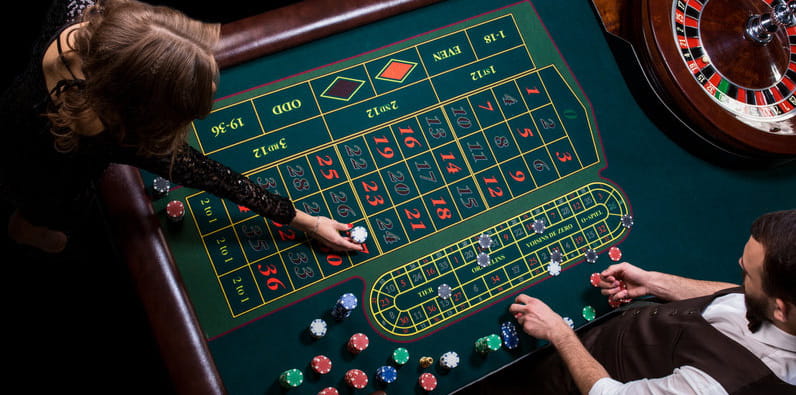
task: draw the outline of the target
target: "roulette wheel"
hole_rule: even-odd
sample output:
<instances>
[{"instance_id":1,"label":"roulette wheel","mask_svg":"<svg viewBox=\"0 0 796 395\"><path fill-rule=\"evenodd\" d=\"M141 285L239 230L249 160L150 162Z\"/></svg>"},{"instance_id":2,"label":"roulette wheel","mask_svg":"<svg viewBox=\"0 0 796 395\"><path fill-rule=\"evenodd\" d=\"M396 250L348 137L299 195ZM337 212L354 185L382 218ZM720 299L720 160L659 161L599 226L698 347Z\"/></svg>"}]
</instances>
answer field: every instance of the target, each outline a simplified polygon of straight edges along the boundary
<instances>
[{"instance_id":1,"label":"roulette wheel","mask_svg":"<svg viewBox=\"0 0 796 395\"><path fill-rule=\"evenodd\" d=\"M677 136L680 140L689 141L737 161L762 162L781 162L791 160L796 154L796 21L796 1L768 0L667 0L613 1L595 0L594 4L608 32L631 44L636 70L636 81L644 81L651 93L646 97L656 103L645 103L649 107L668 110L667 119L674 121L684 135Z\"/></svg>"}]
</instances>

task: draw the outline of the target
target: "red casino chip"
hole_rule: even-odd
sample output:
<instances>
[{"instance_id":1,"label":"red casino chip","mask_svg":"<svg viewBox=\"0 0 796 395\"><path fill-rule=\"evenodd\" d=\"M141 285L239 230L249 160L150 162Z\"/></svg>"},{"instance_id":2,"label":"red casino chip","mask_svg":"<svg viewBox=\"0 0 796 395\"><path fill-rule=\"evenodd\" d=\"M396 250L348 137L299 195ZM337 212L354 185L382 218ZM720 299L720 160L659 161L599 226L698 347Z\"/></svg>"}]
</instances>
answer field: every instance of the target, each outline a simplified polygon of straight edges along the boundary
<instances>
[{"instance_id":1,"label":"red casino chip","mask_svg":"<svg viewBox=\"0 0 796 395\"><path fill-rule=\"evenodd\" d=\"M332 361L327 357L323 355L318 355L313 358L311 362L311 368L317 373L321 374L325 374L330 372L332 367Z\"/></svg>"},{"instance_id":2,"label":"red casino chip","mask_svg":"<svg viewBox=\"0 0 796 395\"><path fill-rule=\"evenodd\" d=\"M418 381L421 387L426 391L432 391L436 388L437 384L437 379L433 374L429 373L424 373L419 376Z\"/></svg>"},{"instance_id":3,"label":"red casino chip","mask_svg":"<svg viewBox=\"0 0 796 395\"><path fill-rule=\"evenodd\" d=\"M339 395L339 394L338 390L334 387L327 387L319 391L317 395Z\"/></svg>"},{"instance_id":4,"label":"red casino chip","mask_svg":"<svg viewBox=\"0 0 796 395\"><path fill-rule=\"evenodd\" d=\"M346 372L345 376L345 380L348 385L356 389L361 389L365 387L368 382L368 378L366 373L361 370L357 369L351 369Z\"/></svg>"},{"instance_id":5,"label":"red casino chip","mask_svg":"<svg viewBox=\"0 0 796 395\"><path fill-rule=\"evenodd\" d=\"M429 373L424 373L419 376L418 381L421 387L426 391L432 391L436 388L437 384L437 379L433 374Z\"/></svg>"},{"instance_id":6,"label":"red casino chip","mask_svg":"<svg viewBox=\"0 0 796 395\"><path fill-rule=\"evenodd\" d=\"M609 256L612 261L619 261L622 257L622 253L621 251L618 247L614 246L609 249Z\"/></svg>"},{"instance_id":7,"label":"red casino chip","mask_svg":"<svg viewBox=\"0 0 796 395\"><path fill-rule=\"evenodd\" d=\"M348 350L352 353L357 354L363 351L368 347L369 343L369 339L365 334L361 333L357 333L352 335L348 342L347 346Z\"/></svg>"},{"instance_id":8,"label":"red casino chip","mask_svg":"<svg viewBox=\"0 0 796 395\"><path fill-rule=\"evenodd\" d=\"M608 301L609 305L613 308L616 308L624 304L630 303L632 300L632 298L624 298L620 299L609 299ZM619 280L619 285L620 291L625 291L627 290L627 286L624 280Z\"/></svg>"},{"instance_id":9,"label":"red casino chip","mask_svg":"<svg viewBox=\"0 0 796 395\"><path fill-rule=\"evenodd\" d=\"M592 273L590 277L590 282L592 286L597 287L599 286L601 279L601 275L598 273Z\"/></svg>"},{"instance_id":10,"label":"red casino chip","mask_svg":"<svg viewBox=\"0 0 796 395\"><path fill-rule=\"evenodd\" d=\"M168 217L171 221L178 222L182 220L185 214L184 205L181 201L177 200L173 200L167 204L166 208L166 212Z\"/></svg>"}]
</instances>

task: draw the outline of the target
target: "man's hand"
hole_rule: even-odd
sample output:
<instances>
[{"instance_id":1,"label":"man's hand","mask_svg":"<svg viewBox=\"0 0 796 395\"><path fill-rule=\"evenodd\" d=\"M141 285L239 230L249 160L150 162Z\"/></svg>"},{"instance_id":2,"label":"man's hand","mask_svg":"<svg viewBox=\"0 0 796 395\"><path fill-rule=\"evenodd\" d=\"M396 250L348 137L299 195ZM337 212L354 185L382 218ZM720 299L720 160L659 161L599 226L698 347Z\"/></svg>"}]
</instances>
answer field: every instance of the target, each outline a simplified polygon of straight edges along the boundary
<instances>
[{"instance_id":1,"label":"man's hand","mask_svg":"<svg viewBox=\"0 0 796 395\"><path fill-rule=\"evenodd\" d=\"M520 293L515 299L515 303L510 306L509 310L514 316L527 334L538 339L548 340L558 351L562 359L567 366L573 378L581 393L586 394L598 380L610 376L600 363L595 360L585 348L575 333L559 314L555 313L549 306L540 300Z\"/></svg>"},{"instance_id":2,"label":"man's hand","mask_svg":"<svg viewBox=\"0 0 796 395\"><path fill-rule=\"evenodd\" d=\"M653 276L651 272L646 271L626 262L610 266L600 273L601 279L599 286L602 294L608 296L609 300L618 301L624 299L630 299L640 297L650 293L649 285ZM620 287L620 281L624 282L625 287Z\"/></svg>"},{"instance_id":3,"label":"man's hand","mask_svg":"<svg viewBox=\"0 0 796 395\"><path fill-rule=\"evenodd\" d=\"M539 299L533 298L524 294L520 294L515 299L515 303L510 306L509 310L527 334L535 338L551 341L553 343L565 335L574 333L567 323L563 319L560 315L556 313L546 304Z\"/></svg>"},{"instance_id":4,"label":"man's hand","mask_svg":"<svg viewBox=\"0 0 796 395\"><path fill-rule=\"evenodd\" d=\"M630 299L646 295L652 295L662 299L670 301L679 300L708 295L724 289L737 286L736 284L692 279L654 271L647 271L625 262L610 266L600 273L601 280L598 286L602 288L601 293L608 296L610 300L618 301L624 299ZM620 280L626 284L623 290L619 285Z\"/></svg>"}]
</instances>

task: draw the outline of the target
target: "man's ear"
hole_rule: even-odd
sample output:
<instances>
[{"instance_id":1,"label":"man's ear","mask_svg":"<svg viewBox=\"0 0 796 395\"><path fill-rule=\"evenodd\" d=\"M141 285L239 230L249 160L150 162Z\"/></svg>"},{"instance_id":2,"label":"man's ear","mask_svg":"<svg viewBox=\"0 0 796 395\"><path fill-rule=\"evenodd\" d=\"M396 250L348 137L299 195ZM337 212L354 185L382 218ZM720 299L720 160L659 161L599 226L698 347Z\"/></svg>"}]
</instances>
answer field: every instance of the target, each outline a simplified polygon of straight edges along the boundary
<instances>
[{"instance_id":1,"label":"man's ear","mask_svg":"<svg viewBox=\"0 0 796 395\"><path fill-rule=\"evenodd\" d=\"M782 324L789 325L796 328L796 306L780 298L774 298L774 304L773 317L774 321L778 322Z\"/></svg>"}]
</instances>

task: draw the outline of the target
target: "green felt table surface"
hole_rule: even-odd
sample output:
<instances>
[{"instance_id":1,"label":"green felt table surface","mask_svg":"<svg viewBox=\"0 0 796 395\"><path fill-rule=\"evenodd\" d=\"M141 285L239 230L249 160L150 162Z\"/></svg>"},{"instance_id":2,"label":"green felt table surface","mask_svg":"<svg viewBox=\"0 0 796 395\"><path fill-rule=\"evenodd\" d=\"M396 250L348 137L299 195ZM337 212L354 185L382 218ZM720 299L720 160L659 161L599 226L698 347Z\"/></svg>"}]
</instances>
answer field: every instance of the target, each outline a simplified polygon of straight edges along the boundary
<instances>
[{"instance_id":1,"label":"green felt table surface","mask_svg":"<svg viewBox=\"0 0 796 395\"><path fill-rule=\"evenodd\" d=\"M518 292L538 296L579 327L587 324L582 308L590 306L600 315L611 311L605 299L589 283L589 275L613 263L606 252L616 245L626 260L645 268L700 278L736 282L741 278L736 263L754 218L767 211L792 208L796 186L793 164L765 170L742 170L719 167L674 144L641 110L630 94L589 1L533 2L450 0L233 67L222 72L216 107L210 117L195 121L191 141L199 150L273 191L291 196L298 208L366 227L370 234L366 253L338 254L315 247L302 232L270 222L230 202L191 188L177 188L153 204L160 211L170 199L186 204L186 220L177 227L164 220L164 232L224 385L233 394L283 393L278 374L293 367L304 371L304 383L287 393L316 393L327 385L352 394L343 377L347 369L362 369L371 380L364 392L380 389L397 393L422 392L416 380L423 371L437 375L439 393L449 393L537 349L542 343L521 334L519 347L480 354L473 348L477 338L499 332L500 323L512 320L506 309ZM377 382L375 372L398 346L408 348L411 358L391 385ZM418 366L420 356L438 357L446 351L457 351L462 361L456 369ZM330 314L339 295L353 292L360 302L349 318L337 321ZM370 347L356 356L346 349L347 338L360 331L370 338ZM310 360L321 353L333 360L332 372L320 376L309 369ZM315 317L328 321L328 335L313 340L306 328ZM436 291L441 283L452 287L451 298L440 298ZM555 250L561 252L560 273L549 265ZM584 260L589 249L598 255L595 263ZM489 256L489 265L478 265L480 253ZM477 243L483 234L492 242L488 247ZM541 219L544 229L532 227Z\"/></svg>"}]
</instances>

